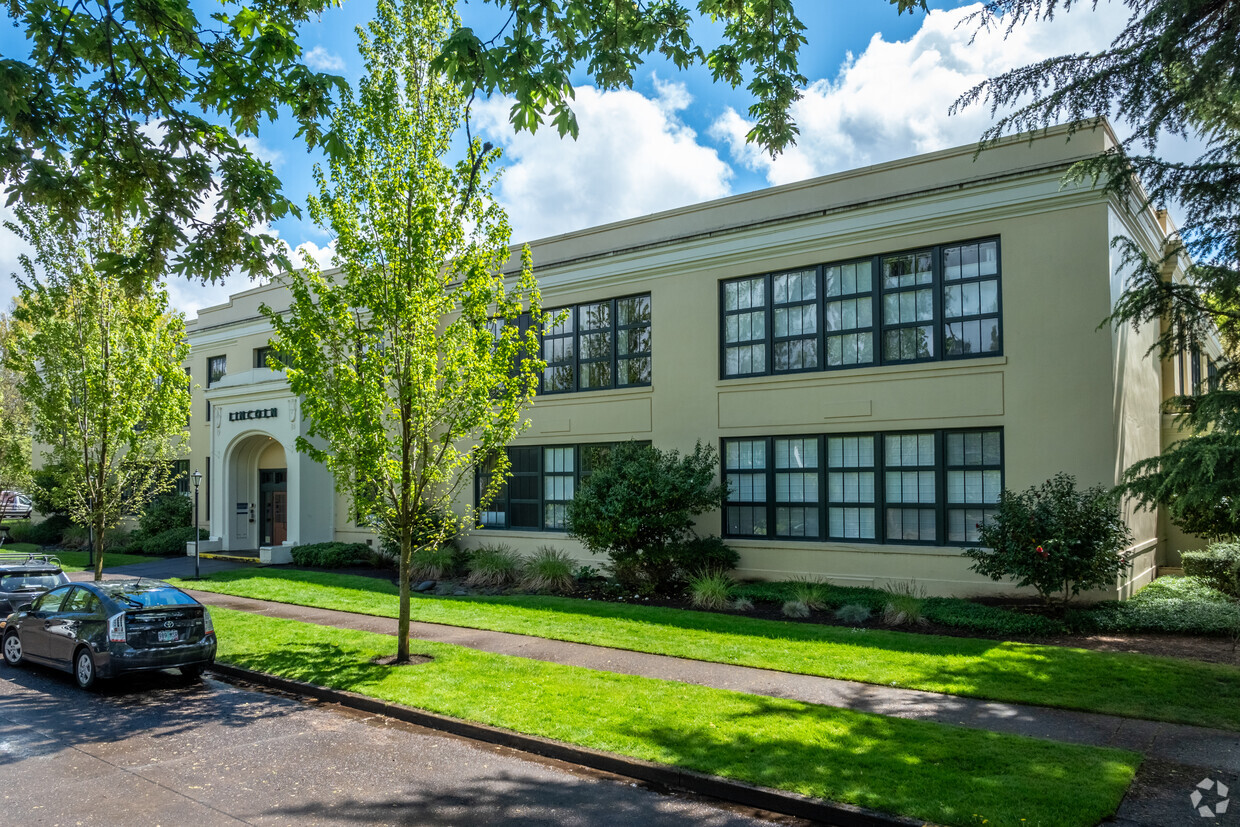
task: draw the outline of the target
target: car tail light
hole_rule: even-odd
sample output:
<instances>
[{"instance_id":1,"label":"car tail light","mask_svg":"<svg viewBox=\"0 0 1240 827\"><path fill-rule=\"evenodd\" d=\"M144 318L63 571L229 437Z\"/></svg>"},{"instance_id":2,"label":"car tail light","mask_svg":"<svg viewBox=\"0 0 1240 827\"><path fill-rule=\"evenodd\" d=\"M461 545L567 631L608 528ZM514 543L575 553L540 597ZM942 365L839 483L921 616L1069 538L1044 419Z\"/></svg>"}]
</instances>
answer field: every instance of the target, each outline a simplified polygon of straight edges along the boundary
<instances>
[{"instance_id":1,"label":"car tail light","mask_svg":"<svg viewBox=\"0 0 1240 827\"><path fill-rule=\"evenodd\" d=\"M125 613L122 612L112 616L108 620L108 636L110 642L127 642L126 634Z\"/></svg>"},{"instance_id":2,"label":"car tail light","mask_svg":"<svg viewBox=\"0 0 1240 827\"><path fill-rule=\"evenodd\" d=\"M211 616L208 610L204 606L203 610L204 628L204 635L214 635L214 628Z\"/></svg>"}]
</instances>

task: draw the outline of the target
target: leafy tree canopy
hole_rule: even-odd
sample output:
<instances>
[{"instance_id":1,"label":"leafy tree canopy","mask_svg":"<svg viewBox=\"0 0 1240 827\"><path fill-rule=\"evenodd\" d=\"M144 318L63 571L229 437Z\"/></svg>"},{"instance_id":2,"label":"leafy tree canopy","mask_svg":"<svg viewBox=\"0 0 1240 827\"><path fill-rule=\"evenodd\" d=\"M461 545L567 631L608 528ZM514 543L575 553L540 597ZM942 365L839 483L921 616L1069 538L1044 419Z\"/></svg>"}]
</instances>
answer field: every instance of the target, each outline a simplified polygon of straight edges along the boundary
<instances>
[{"instance_id":1,"label":"leafy tree canopy","mask_svg":"<svg viewBox=\"0 0 1240 827\"><path fill-rule=\"evenodd\" d=\"M333 471L338 489L349 496L358 514L399 546L401 584L398 659L408 659L409 580L413 547L436 547L458 532L457 520L441 520L484 458L506 462L503 447L521 432L544 362L519 356L539 352L536 328L522 329L515 323L524 311L541 322L540 299L526 249L519 275L508 286L500 271L510 257L508 219L490 194L497 151L471 142L470 158L453 163L447 157L465 115L460 89L429 68L455 18L440 0L379 0L376 20L358 34L366 69L356 97L347 92L332 117L332 129L353 151L316 172L319 194L309 200L311 217L337 236L336 273L323 275L311 259L287 278L293 297L287 314L263 307L277 334L272 344L284 358L290 389L301 397L310 437L298 438L298 448ZM503 465L494 476L493 496L508 470Z\"/></svg>"},{"instance_id":2,"label":"leafy tree canopy","mask_svg":"<svg viewBox=\"0 0 1240 827\"><path fill-rule=\"evenodd\" d=\"M129 255L138 244L136 231L103 219L88 220L81 232L38 209L18 208L19 223L6 225L34 247L35 257L22 256L25 278L18 278L19 293L5 365L19 376L18 389L31 408L34 435L50 467L58 470L48 495L76 524L93 528L97 538L172 485L171 460L175 458L189 412L189 381L182 365L188 353L182 316L168 310L166 291L153 289L134 295L123 289L117 278L95 267L100 254ZM102 577L102 553L96 556L96 580Z\"/></svg>"},{"instance_id":3,"label":"leafy tree canopy","mask_svg":"<svg viewBox=\"0 0 1240 827\"><path fill-rule=\"evenodd\" d=\"M296 27L339 0L259 0L247 5L229 5L201 20L189 0L145 0L139 3L112 3L107 0L9 0L9 17L24 29L31 46L28 57L0 56L0 179L12 202L41 206L60 222L81 228L91 214L138 222L134 243L124 251L99 250L95 267L123 275L130 289L151 283L168 271L194 279L215 280L238 268L252 276L267 274L276 239L250 230L298 210L284 195L271 166L255 157L237 136L256 135L261 119L274 119L282 106L292 111L308 144L338 151L340 144L318 127L342 79L313 72L302 63Z\"/></svg>"}]
</instances>

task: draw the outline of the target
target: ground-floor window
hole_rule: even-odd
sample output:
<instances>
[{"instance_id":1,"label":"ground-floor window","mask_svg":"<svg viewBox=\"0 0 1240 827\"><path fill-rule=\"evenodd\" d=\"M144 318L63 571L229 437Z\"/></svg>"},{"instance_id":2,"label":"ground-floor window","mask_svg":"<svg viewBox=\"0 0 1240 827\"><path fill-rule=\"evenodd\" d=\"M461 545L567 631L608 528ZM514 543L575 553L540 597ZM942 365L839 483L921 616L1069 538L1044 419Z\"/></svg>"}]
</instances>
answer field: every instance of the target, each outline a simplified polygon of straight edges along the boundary
<instances>
[{"instance_id":1,"label":"ground-floor window","mask_svg":"<svg viewBox=\"0 0 1240 827\"><path fill-rule=\"evenodd\" d=\"M723 477L729 486L723 514L723 532L728 537L856 541L905 544L964 545L978 543L980 527L993 518L1003 484L1003 429L971 429L758 437L723 440L722 451Z\"/></svg>"},{"instance_id":2,"label":"ground-floor window","mask_svg":"<svg viewBox=\"0 0 1240 827\"><path fill-rule=\"evenodd\" d=\"M483 504L483 499L494 478L496 463L490 460L480 467L475 477L475 503L480 505L479 520L483 528L566 531L567 507L574 497L580 482L588 476L615 443L587 443L579 444L536 446L511 446L506 449L510 467L509 477L490 501Z\"/></svg>"}]
</instances>

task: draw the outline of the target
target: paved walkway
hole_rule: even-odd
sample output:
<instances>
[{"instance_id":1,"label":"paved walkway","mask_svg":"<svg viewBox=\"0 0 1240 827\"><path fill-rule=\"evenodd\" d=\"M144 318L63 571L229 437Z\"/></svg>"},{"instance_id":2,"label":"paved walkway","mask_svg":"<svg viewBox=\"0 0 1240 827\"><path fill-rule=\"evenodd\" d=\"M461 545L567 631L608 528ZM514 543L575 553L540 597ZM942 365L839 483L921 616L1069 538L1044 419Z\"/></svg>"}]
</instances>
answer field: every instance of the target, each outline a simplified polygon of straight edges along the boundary
<instances>
[{"instance_id":1,"label":"paved walkway","mask_svg":"<svg viewBox=\"0 0 1240 827\"><path fill-rule=\"evenodd\" d=\"M1233 732L1019 704L1004 703L741 666L705 662L528 636L414 621L409 625L412 638L448 643L484 651L592 669L671 680L765 696L784 698L902 718L910 718L1065 742L1130 749L1160 759L1240 773L1240 736ZM190 591L196 598L209 605L340 628L394 634L394 619L202 592Z\"/></svg>"}]
</instances>

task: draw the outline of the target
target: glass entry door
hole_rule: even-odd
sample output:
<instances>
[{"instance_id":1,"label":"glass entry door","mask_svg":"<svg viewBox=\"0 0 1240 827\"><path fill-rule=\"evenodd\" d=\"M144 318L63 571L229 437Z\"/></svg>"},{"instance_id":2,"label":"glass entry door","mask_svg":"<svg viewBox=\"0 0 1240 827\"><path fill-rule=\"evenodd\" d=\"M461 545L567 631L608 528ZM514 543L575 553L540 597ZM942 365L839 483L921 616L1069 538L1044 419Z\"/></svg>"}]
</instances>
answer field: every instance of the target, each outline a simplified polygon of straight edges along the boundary
<instances>
[{"instance_id":1,"label":"glass entry door","mask_svg":"<svg viewBox=\"0 0 1240 827\"><path fill-rule=\"evenodd\" d=\"M287 469L260 469L259 474L260 512L260 523L259 527L260 545L265 546L279 545L287 539Z\"/></svg>"}]
</instances>

